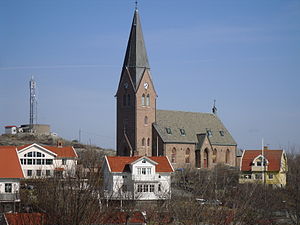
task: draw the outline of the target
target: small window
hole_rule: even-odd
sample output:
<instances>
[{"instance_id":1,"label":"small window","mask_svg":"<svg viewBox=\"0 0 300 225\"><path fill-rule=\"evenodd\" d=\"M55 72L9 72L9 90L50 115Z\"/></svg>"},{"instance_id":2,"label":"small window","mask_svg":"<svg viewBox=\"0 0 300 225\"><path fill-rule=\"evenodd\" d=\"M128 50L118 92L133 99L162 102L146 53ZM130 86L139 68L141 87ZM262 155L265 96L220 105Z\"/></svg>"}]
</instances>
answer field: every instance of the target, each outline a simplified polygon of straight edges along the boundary
<instances>
[{"instance_id":1,"label":"small window","mask_svg":"<svg viewBox=\"0 0 300 225\"><path fill-rule=\"evenodd\" d=\"M160 193L161 189L161 184L158 184L158 190Z\"/></svg>"},{"instance_id":2,"label":"small window","mask_svg":"<svg viewBox=\"0 0 300 225\"><path fill-rule=\"evenodd\" d=\"M151 168L147 168L147 174L149 174L150 176L151 172Z\"/></svg>"},{"instance_id":3,"label":"small window","mask_svg":"<svg viewBox=\"0 0 300 225\"><path fill-rule=\"evenodd\" d=\"M138 189L137 190L138 192L142 192L143 188L142 189L143 186L142 185L138 185Z\"/></svg>"},{"instance_id":4,"label":"small window","mask_svg":"<svg viewBox=\"0 0 300 225\"><path fill-rule=\"evenodd\" d=\"M42 154L39 152L35 153L37 154L37 157L42 157Z\"/></svg>"},{"instance_id":5,"label":"small window","mask_svg":"<svg viewBox=\"0 0 300 225\"><path fill-rule=\"evenodd\" d=\"M129 94L127 96L127 105L130 106L131 102L131 98Z\"/></svg>"},{"instance_id":6,"label":"small window","mask_svg":"<svg viewBox=\"0 0 300 225\"><path fill-rule=\"evenodd\" d=\"M148 94L146 98L146 105L149 106L150 106L150 95Z\"/></svg>"},{"instance_id":7,"label":"small window","mask_svg":"<svg viewBox=\"0 0 300 225\"><path fill-rule=\"evenodd\" d=\"M5 193L12 193L12 183L6 183L5 186Z\"/></svg>"},{"instance_id":8,"label":"small window","mask_svg":"<svg viewBox=\"0 0 300 225\"><path fill-rule=\"evenodd\" d=\"M46 176L50 176L51 174L50 175L50 170L46 170Z\"/></svg>"},{"instance_id":9,"label":"small window","mask_svg":"<svg viewBox=\"0 0 300 225\"><path fill-rule=\"evenodd\" d=\"M142 146L145 146L145 138L143 138L142 141Z\"/></svg>"},{"instance_id":10,"label":"small window","mask_svg":"<svg viewBox=\"0 0 300 225\"><path fill-rule=\"evenodd\" d=\"M140 176L141 172L141 168L137 168L137 172Z\"/></svg>"},{"instance_id":11,"label":"small window","mask_svg":"<svg viewBox=\"0 0 300 225\"><path fill-rule=\"evenodd\" d=\"M27 159L27 165L32 165L32 159Z\"/></svg>"},{"instance_id":12,"label":"small window","mask_svg":"<svg viewBox=\"0 0 300 225\"><path fill-rule=\"evenodd\" d=\"M67 161L67 159L62 159L62 165L66 165Z\"/></svg>"},{"instance_id":13,"label":"small window","mask_svg":"<svg viewBox=\"0 0 300 225\"><path fill-rule=\"evenodd\" d=\"M32 170L27 170L27 176L32 176Z\"/></svg>"},{"instance_id":14,"label":"small window","mask_svg":"<svg viewBox=\"0 0 300 225\"><path fill-rule=\"evenodd\" d=\"M28 152L30 153L27 153L27 157L32 157L32 152Z\"/></svg>"},{"instance_id":15,"label":"small window","mask_svg":"<svg viewBox=\"0 0 300 225\"><path fill-rule=\"evenodd\" d=\"M255 179L260 180L258 179L262 179L262 174L255 174Z\"/></svg>"},{"instance_id":16,"label":"small window","mask_svg":"<svg viewBox=\"0 0 300 225\"><path fill-rule=\"evenodd\" d=\"M166 128L167 135L168 134L172 134L172 132L171 128Z\"/></svg>"},{"instance_id":17,"label":"small window","mask_svg":"<svg viewBox=\"0 0 300 225\"><path fill-rule=\"evenodd\" d=\"M146 175L146 168L142 168L142 174L145 175Z\"/></svg>"},{"instance_id":18,"label":"small window","mask_svg":"<svg viewBox=\"0 0 300 225\"><path fill-rule=\"evenodd\" d=\"M144 186L143 192L148 192L149 188L149 187L146 183Z\"/></svg>"},{"instance_id":19,"label":"small window","mask_svg":"<svg viewBox=\"0 0 300 225\"><path fill-rule=\"evenodd\" d=\"M145 94L143 94L142 97L142 106L145 106L146 105L145 100Z\"/></svg>"},{"instance_id":20,"label":"small window","mask_svg":"<svg viewBox=\"0 0 300 225\"><path fill-rule=\"evenodd\" d=\"M123 98L123 106L126 106L126 95L124 93Z\"/></svg>"},{"instance_id":21,"label":"small window","mask_svg":"<svg viewBox=\"0 0 300 225\"><path fill-rule=\"evenodd\" d=\"M207 133L208 137L212 137L213 135L211 130L207 130Z\"/></svg>"},{"instance_id":22,"label":"small window","mask_svg":"<svg viewBox=\"0 0 300 225\"><path fill-rule=\"evenodd\" d=\"M41 176L41 170L36 170L36 176Z\"/></svg>"},{"instance_id":23,"label":"small window","mask_svg":"<svg viewBox=\"0 0 300 225\"><path fill-rule=\"evenodd\" d=\"M42 159L37 159L36 162L37 165L42 165Z\"/></svg>"},{"instance_id":24,"label":"small window","mask_svg":"<svg viewBox=\"0 0 300 225\"><path fill-rule=\"evenodd\" d=\"M51 159L46 159L46 165L52 165L53 164L53 160Z\"/></svg>"},{"instance_id":25,"label":"small window","mask_svg":"<svg viewBox=\"0 0 300 225\"><path fill-rule=\"evenodd\" d=\"M224 136L224 131L219 131L221 136Z\"/></svg>"},{"instance_id":26,"label":"small window","mask_svg":"<svg viewBox=\"0 0 300 225\"><path fill-rule=\"evenodd\" d=\"M269 174L269 179L273 179L274 175L273 177L273 174Z\"/></svg>"},{"instance_id":27,"label":"small window","mask_svg":"<svg viewBox=\"0 0 300 225\"><path fill-rule=\"evenodd\" d=\"M154 192L154 185L150 185L150 192Z\"/></svg>"},{"instance_id":28,"label":"small window","mask_svg":"<svg viewBox=\"0 0 300 225\"><path fill-rule=\"evenodd\" d=\"M180 134L181 136L185 136L186 134L184 129L180 129Z\"/></svg>"},{"instance_id":29,"label":"small window","mask_svg":"<svg viewBox=\"0 0 300 225\"><path fill-rule=\"evenodd\" d=\"M144 159L143 158L142 163L146 163L146 160Z\"/></svg>"},{"instance_id":30,"label":"small window","mask_svg":"<svg viewBox=\"0 0 300 225\"><path fill-rule=\"evenodd\" d=\"M144 124L147 125L148 123L148 117L146 115L144 119Z\"/></svg>"},{"instance_id":31,"label":"small window","mask_svg":"<svg viewBox=\"0 0 300 225\"><path fill-rule=\"evenodd\" d=\"M150 146L150 138L148 138L147 141L147 146Z\"/></svg>"}]
</instances>

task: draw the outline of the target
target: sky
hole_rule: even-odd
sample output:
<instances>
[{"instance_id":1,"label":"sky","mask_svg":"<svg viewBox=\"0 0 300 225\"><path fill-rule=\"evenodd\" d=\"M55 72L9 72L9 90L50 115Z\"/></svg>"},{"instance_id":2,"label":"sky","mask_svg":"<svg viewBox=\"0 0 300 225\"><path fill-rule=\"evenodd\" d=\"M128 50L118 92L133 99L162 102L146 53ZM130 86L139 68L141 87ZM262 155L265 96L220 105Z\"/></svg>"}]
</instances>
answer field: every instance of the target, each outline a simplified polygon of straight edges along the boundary
<instances>
[{"instance_id":1,"label":"sky","mask_svg":"<svg viewBox=\"0 0 300 225\"><path fill-rule=\"evenodd\" d=\"M300 0L253 0L249 1L231 0L140 0L138 5L153 81L158 94L157 108L162 109L201 112L210 112L215 98L219 116L241 149L260 149L262 140L271 148L300 149ZM114 96L117 89L134 11L134 0L0 0L0 133L4 133L4 126L27 124L29 120L29 80L33 75L37 83L38 116L37 123L50 124L52 132L70 140L79 139L79 130L81 130L81 142L115 149L116 117L116 100Z\"/></svg>"}]
</instances>

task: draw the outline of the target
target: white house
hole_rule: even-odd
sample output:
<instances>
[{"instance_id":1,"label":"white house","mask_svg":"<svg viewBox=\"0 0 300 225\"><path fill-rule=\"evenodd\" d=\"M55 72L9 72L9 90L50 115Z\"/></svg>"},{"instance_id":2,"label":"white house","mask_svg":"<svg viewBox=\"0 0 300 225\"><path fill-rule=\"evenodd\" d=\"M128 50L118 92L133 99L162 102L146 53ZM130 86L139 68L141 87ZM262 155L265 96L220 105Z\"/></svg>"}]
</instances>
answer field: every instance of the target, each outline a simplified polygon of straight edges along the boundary
<instances>
[{"instance_id":1,"label":"white house","mask_svg":"<svg viewBox=\"0 0 300 225\"><path fill-rule=\"evenodd\" d=\"M17 134L18 130L17 131L17 126L5 126L5 134Z\"/></svg>"},{"instance_id":2,"label":"white house","mask_svg":"<svg viewBox=\"0 0 300 225\"><path fill-rule=\"evenodd\" d=\"M6 208L7 205L13 203L20 202L19 192L20 186L20 179L24 177L22 169L17 154L16 148L11 146L0 146L0 211L7 211Z\"/></svg>"},{"instance_id":3,"label":"white house","mask_svg":"<svg viewBox=\"0 0 300 225\"><path fill-rule=\"evenodd\" d=\"M156 157L138 156L132 157L110 156L106 156L103 167L104 179L104 194L107 199L130 200L130 199L139 200L152 200L167 199L171 198L171 174L174 170L167 157L163 156Z\"/></svg>"},{"instance_id":4,"label":"white house","mask_svg":"<svg viewBox=\"0 0 300 225\"><path fill-rule=\"evenodd\" d=\"M58 176L65 176L67 175L74 176L76 168L78 155L75 150L72 146L64 146L60 145L56 146L42 146L34 143L34 144L22 146L17 147L18 152L18 156L20 160L23 172L24 172L25 178L29 178L50 177L55 175Z\"/></svg>"}]
</instances>

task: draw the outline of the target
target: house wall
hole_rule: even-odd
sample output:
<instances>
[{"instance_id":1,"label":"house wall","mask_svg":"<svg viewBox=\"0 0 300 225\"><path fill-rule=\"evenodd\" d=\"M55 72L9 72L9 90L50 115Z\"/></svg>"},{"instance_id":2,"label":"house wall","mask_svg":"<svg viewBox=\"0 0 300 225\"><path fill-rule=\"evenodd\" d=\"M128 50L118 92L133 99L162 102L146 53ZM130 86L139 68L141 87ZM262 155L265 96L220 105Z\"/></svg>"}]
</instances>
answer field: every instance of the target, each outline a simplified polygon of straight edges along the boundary
<instances>
[{"instance_id":1,"label":"house wall","mask_svg":"<svg viewBox=\"0 0 300 225\"><path fill-rule=\"evenodd\" d=\"M53 176L55 168L64 168L63 175L74 175L76 170L77 160L73 158L56 158L55 155L48 151L46 151L36 146L33 146L23 151L22 150L18 152L18 157L19 157L24 175L25 178L35 178L39 177L36 171L41 170L41 175L40 177L46 177L47 175L47 170L50 171L50 176ZM45 161L50 158L54 162L50 165L37 165L37 163L34 165L28 165L28 163L24 164L24 160L22 164L23 159L31 159L37 161L37 159L40 159ZM25 157L24 155L30 152L38 152L45 155L45 157ZM32 176L28 176L28 171L31 170L32 172ZM62 160L64 159L66 160L66 164L64 166Z\"/></svg>"}]
</instances>

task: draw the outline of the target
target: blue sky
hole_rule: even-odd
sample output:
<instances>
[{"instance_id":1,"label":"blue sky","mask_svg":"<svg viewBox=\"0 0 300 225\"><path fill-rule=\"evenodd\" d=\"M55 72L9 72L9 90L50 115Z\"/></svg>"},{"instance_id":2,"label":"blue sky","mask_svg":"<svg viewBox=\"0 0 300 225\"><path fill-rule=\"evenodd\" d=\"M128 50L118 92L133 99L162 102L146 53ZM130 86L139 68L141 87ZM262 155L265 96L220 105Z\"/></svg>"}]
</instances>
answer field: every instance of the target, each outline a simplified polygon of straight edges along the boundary
<instances>
[{"instance_id":1,"label":"blue sky","mask_svg":"<svg viewBox=\"0 0 300 225\"><path fill-rule=\"evenodd\" d=\"M203 112L210 112L214 99L217 100L218 114L237 142L240 148L260 148L262 137L271 148L300 148L300 28L300 2L296 0L254 0L250 1L232 0L209 0L205 1L193 0L182 1L176 0L140 0L139 10L154 83L158 93L157 108L162 109ZM115 94L119 79L134 10L134 0L46 0L42 1L34 0L0 0L0 133L4 133L4 126L26 124L29 120L29 91L28 84L30 77L34 74L38 87L38 123L51 124L52 131L68 139L78 139L79 129L83 130L81 141L115 149L116 105Z\"/></svg>"}]
</instances>

